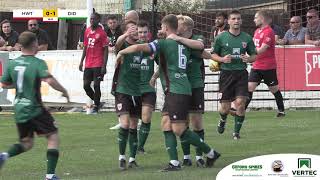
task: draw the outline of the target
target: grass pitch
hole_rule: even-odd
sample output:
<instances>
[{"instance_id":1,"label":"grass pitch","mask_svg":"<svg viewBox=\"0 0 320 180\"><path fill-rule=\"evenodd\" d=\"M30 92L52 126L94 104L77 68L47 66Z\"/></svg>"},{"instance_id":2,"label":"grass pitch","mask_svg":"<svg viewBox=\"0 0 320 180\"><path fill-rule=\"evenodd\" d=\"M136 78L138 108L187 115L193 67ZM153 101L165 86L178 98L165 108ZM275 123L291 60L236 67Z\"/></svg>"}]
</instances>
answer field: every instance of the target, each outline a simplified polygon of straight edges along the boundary
<instances>
[{"instance_id":1,"label":"grass pitch","mask_svg":"<svg viewBox=\"0 0 320 180\"><path fill-rule=\"evenodd\" d=\"M238 141L233 140L231 136L234 124L233 117L229 116L225 133L221 135L217 133L216 128L219 117L218 112L213 112L205 113L204 117L205 131L205 141L222 154L214 168L206 169L200 169L193 165L193 167L187 167L178 172L159 172L169 161L164 145L163 135L160 129L160 113L155 113L152 120L152 127L150 135L145 147L148 154L144 155L137 155L137 161L140 166L138 169L133 169L122 172L118 169L118 158L117 131L108 129L117 123L117 118L115 113L104 113L96 115L74 114L56 114L54 116L58 123L61 141L60 150L60 157L57 169L58 176L64 180L161 180L175 180L179 179L188 180L193 180L197 179L206 180L214 180L219 170L233 162L246 158L254 156L277 153L298 153L319 154L320 150L319 140L320 130L320 112L314 111L288 111L286 117L279 119L275 118L275 112L248 112L241 133L241 139ZM15 157L8 160L0 173L0 180L34 180L43 179L46 172L46 140L43 138L36 138L34 148L28 152ZM10 145L17 142L17 135L15 125L13 119L13 115L8 115L0 114L0 151L6 151ZM178 148L180 160L182 160L183 156L179 142ZM192 155L194 163L194 148L192 147Z\"/></svg>"}]
</instances>

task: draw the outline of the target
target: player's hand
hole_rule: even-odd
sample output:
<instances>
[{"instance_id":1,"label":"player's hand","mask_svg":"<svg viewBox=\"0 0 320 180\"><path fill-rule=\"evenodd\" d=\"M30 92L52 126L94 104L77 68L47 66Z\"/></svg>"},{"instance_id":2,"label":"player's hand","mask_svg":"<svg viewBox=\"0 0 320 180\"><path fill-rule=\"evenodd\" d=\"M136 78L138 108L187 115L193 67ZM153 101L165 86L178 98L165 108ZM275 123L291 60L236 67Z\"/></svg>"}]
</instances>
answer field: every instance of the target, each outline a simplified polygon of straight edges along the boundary
<instances>
[{"instance_id":1,"label":"player's hand","mask_svg":"<svg viewBox=\"0 0 320 180\"><path fill-rule=\"evenodd\" d=\"M83 63L82 61L79 65L79 71L81 71L82 73L83 69Z\"/></svg>"},{"instance_id":2,"label":"player's hand","mask_svg":"<svg viewBox=\"0 0 320 180\"><path fill-rule=\"evenodd\" d=\"M158 39L165 39L166 37L166 36L165 32L164 32L160 30L159 30L157 34Z\"/></svg>"},{"instance_id":3,"label":"player's hand","mask_svg":"<svg viewBox=\"0 0 320 180\"><path fill-rule=\"evenodd\" d=\"M231 63L231 59L232 59L230 54L229 54L225 56L221 59L222 64L223 63Z\"/></svg>"},{"instance_id":4,"label":"player's hand","mask_svg":"<svg viewBox=\"0 0 320 180\"><path fill-rule=\"evenodd\" d=\"M67 103L70 103L70 99L67 91L65 90L62 94L62 96L66 98L67 99Z\"/></svg>"},{"instance_id":5,"label":"player's hand","mask_svg":"<svg viewBox=\"0 0 320 180\"><path fill-rule=\"evenodd\" d=\"M156 79L157 78L152 77L149 82L149 84L151 87L155 87Z\"/></svg>"},{"instance_id":6,"label":"player's hand","mask_svg":"<svg viewBox=\"0 0 320 180\"><path fill-rule=\"evenodd\" d=\"M102 67L101 70L101 74L105 75L106 73L106 67Z\"/></svg>"},{"instance_id":7,"label":"player's hand","mask_svg":"<svg viewBox=\"0 0 320 180\"><path fill-rule=\"evenodd\" d=\"M170 35L165 38L167 39L171 39L175 41L179 41L180 37L178 35L174 34L170 34Z\"/></svg>"},{"instance_id":8,"label":"player's hand","mask_svg":"<svg viewBox=\"0 0 320 180\"><path fill-rule=\"evenodd\" d=\"M14 47L10 46L8 46L7 45L6 50L10 52L14 50Z\"/></svg>"},{"instance_id":9,"label":"player's hand","mask_svg":"<svg viewBox=\"0 0 320 180\"><path fill-rule=\"evenodd\" d=\"M245 54L241 54L240 57L241 58L243 62L248 63L250 62L250 60L249 56Z\"/></svg>"}]
</instances>

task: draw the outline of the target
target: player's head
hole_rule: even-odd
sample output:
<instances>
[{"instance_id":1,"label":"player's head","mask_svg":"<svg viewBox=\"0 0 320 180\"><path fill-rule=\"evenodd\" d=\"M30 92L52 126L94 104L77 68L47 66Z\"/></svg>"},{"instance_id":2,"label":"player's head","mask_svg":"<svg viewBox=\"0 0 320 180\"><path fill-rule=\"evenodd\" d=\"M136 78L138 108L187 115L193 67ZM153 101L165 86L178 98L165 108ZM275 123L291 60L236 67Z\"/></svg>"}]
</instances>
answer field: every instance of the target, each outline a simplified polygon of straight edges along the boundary
<instances>
[{"instance_id":1,"label":"player's head","mask_svg":"<svg viewBox=\"0 0 320 180\"><path fill-rule=\"evenodd\" d=\"M132 10L128 11L125 15L125 20L124 18L125 23L131 21L138 23L139 19L139 17L138 13L134 10Z\"/></svg>"},{"instance_id":2,"label":"player's head","mask_svg":"<svg viewBox=\"0 0 320 180\"><path fill-rule=\"evenodd\" d=\"M307 17L307 21L309 24L313 24L317 22L319 19L319 12L315 9L311 9L309 10L308 11L306 17Z\"/></svg>"},{"instance_id":3,"label":"player's head","mask_svg":"<svg viewBox=\"0 0 320 180\"><path fill-rule=\"evenodd\" d=\"M178 34L182 34L188 31L192 31L194 27L194 21L188 16L179 15L177 16L178 22L178 27L177 32Z\"/></svg>"},{"instance_id":4,"label":"player's head","mask_svg":"<svg viewBox=\"0 0 320 180\"><path fill-rule=\"evenodd\" d=\"M138 37L140 41L147 42L148 40L149 29L148 24L146 21L140 20L137 25L138 29Z\"/></svg>"},{"instance_id":5,"label":"player's head","mask_svg":"<svg viewBox=\"0 0 320 180\"><path fill-rule=\"evenodd\" d=\"M22 52L27 51L36 53L38 48L38 41L35 33L28 31L26 31L24 32L19 35L18 42L22 47L22 49L21 47Z\"/></svg>"},{"instance_id":6,"label":"player's head","mask_svg":"<svg viewBox=\"0 0 320 180\"><path fill-rule=\"evenodd\" d=\"M39 25L37 20L35 19L29 19L27 25L28 23L28 30L32 32L37 32L39 28Z\"/></svg>"},{"instance_id":7,"label":"player's head","mask_svg":"<svg viewBox=\"0 0 320 180\"><path fill-rule=\"evenodd\" d=\"M172 32L176 32L178 28L178 20L176 16L177 15L170 14L168 15L167 15L162 19L161 24L161 31L167 33L170 31Z\"/></svg>"},{"instance_id":8,"label":"player's head","mask_svg":"<svg viewBox=\"0 0 320 180\"><path fill-rule=\"evenodd\" d=\"M230 27L230 29L234 29L236 30L240 29L242 22L241 15L240 11L236 10L234 10L230 12L228 16L228 23Z\"/></svg>"},{"instance_id":9,"label":"player's head","mask_svg":"<svg viewBox=\"0 0 320 180\"><path fill-rule=\"evenodd\" d=\"M9 20L6 19L4 20L0 23L1 27L1 32L3 32L5 34L10 34L12 30L11 28L11 24Z\"/></svg>"},{"instance_id":10,"label":"player's head","mask_svg":"<svg viewBox=\"0 0 320 180\"><path fill-rule=\"evenodd\" d=\"M270 24L272 21L272 19L270 15L267 11L263 10L259 11L255 14L254 20L256 27L260 27Z\"/></svg>"},{"instance_id":11,"label":"player's head","mask_svg":"<svg viewBox=\"0 0 320 180\"><path fill-rule=\"evenodd\" d=\"M99 23L101 19L101 15L99 13L95 12L93 12L90 17L90 23L91 27L95 29L96 28L99 26Z\"/></svg>"},{"instance_id":12,"label":"player's head","mask_svg":"<svg viewBox=\"0 0 320 180\"><path fill-rule=\"evenodd\" d=\"M108 25L109 29L114 30L117 28L118 24L117 17L114 15L109 15L107 18L107 27Z\"/></svg>"},{"instance_id":13,"label":"player's head","mask_svg":"<svg viewBox=\"0 0 320 180\"><path fill-rule=\"evenodd\" d=\"M219 28L227 24L228 17L226 13L224 12L219 12L216 14L215 25L215 26Z\"/></svg>"},{"instance_id":14,"label":"player's head","mask_svg":"<svg viewBox=\"0 0 320 180\"><path fill-rule=\"evenodd\" d=\"M135 31L134 31L129 34L129 38L135 41L136 40L138 40L137 24L137 23L133 21L128 21L130 22L126 22L125 27L125 32L129 30L130 29L135 29Z\"/></svg>"}]
</instances>

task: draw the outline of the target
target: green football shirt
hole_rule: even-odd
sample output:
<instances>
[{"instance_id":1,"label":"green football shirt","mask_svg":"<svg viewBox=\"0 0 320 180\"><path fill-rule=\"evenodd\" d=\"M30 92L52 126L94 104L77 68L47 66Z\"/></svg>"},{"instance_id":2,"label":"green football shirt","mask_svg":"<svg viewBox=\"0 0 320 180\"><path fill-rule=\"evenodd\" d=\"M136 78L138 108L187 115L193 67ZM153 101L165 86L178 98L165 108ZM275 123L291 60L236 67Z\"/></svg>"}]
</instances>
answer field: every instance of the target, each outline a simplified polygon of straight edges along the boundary
<instances>
[{"instance_id":1,"label":"green football shirt","mask_svg":"<svg viewBox=\"0 0 320 180\"><path fill-rule=\"evenodd\" d=\"M42 60L33 56L23 55L13 60L9 61L7 68L2 78L1 82L5 84L14 84L16 91L16 95L14 101L14 108L16 123L23 123L41 114L43 109L40 90L41 82L41 78L45 78L50 77L48 70L47 64Z\"/></svg>"},{"instance_id":2,"label":"green football shirt","mask_svg":"<svg viewBox=\"0 0 320 180\"><path fill-rule=\"evenodd\" d=\"M256 49L253 41L251 36L244 32L242 32L238 35L236 36L232 34L229 32L222 32L215 40L214 46L212 51L221 57L223 57L229 54L231 55L232 59L231 63L222 63L221 65L221 69L224 70L242 70L246 69L247 65L247 63L243 62L241 58L240 57L241 54L247 54L252 55L256 54Z\"/></svg>"},{"instance_id":3,"label":"green football shirt","mask_svg":"<svg viewBox=\"0 0 320 180\"><path fill-rule=\"evenodd\" d=\"M141 53L141 68L140 79L141 77L140 88L141 94L149 92L155 92L155 88L151 86L150 85L149 83L151 78L154 73L154 62L157 57L156 55L152 54L152 55L145 53Z\"/></svg>"},{"instance_id":4,"label":"green football shirt","mask_svg":"<svg viewBox=\"0 0 320 180\"><path fill-rule=\"evenodd\" d=\"M140 88L140 77L141 65L140 67L141 59L140 55L141 56L140 52L135 52L137 53L133 53L124 55L123 63L121 64L120 65L120 70L118 75L117 80L116 92L129 95L132 96L139 96L141 95ZM124 49L130 46L130 44L126 42L125 42L121 49Z\"/></svg>"},{"instance_id":5,"label":"green football shirt","mask_svg":"<svg viewBox=\"0 0 320 180\"><path fill-rule=\"evenodd\" d=\"M204 70L205 72L203 58L197 57L198 56L193 53L197 51L193 51L191 55L191 57L188 63L187 72L188 78L191 85L191 88L199 88L204 87ZM196 40L202 41L203 43L204 39L203 36L199 35L192 35L191 39Z\"/></svg>"},{"instance_id":6,"label":"green football shirt","mask_svg":"<svg viewBox=\"0 0 320 180\"><path fill-rule=\"evenodd\" d=\"M159 61L165 61L164 63L160 62L161 66L160 67L164 73L166 81L166 87L169 92L178 94L191 95L191 86L187 74L187 64L190 58L191 52L189 48L173 40L169 39L159 39L161 40L156 40L148 44L151 49L152 49L152 53L159 53L161 57Z\"/></svg>"}]
</instances>

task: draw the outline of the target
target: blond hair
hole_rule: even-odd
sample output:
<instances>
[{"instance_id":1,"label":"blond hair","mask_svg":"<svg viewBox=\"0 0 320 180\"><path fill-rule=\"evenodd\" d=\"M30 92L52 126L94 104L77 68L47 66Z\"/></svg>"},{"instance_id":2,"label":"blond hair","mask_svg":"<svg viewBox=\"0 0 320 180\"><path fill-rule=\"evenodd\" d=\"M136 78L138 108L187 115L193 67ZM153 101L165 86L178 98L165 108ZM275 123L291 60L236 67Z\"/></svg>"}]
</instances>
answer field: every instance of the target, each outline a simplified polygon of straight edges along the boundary
<instances>
[{"instance_id":1,"label":"blond hair","mask_svg":"<svg viewBox=\"0 0 320 180\"><path fill-rule=\"evenodd\" d=\"M182 21L182 24L188 27L188 29L193 29L194 27L194 22L191 17L188 16L178 15L177 16L178 21Z\"/></svg>"}]
</instances>

